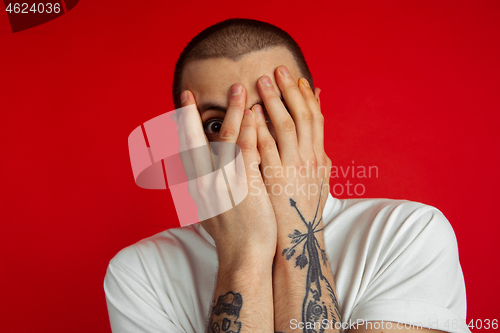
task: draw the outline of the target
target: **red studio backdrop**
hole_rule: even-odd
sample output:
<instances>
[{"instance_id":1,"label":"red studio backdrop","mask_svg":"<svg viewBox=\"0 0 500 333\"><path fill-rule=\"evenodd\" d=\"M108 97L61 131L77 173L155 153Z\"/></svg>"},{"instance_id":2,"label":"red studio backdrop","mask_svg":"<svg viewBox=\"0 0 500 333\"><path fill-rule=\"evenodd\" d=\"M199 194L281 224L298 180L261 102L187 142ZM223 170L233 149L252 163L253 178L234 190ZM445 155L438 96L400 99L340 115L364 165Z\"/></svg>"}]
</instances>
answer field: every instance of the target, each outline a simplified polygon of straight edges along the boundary
<instances>
[{"instance_id":1,"label":"red studio backdrop","mask_svg":"<svg viewBox=\"0 0 500 333\"><path fill-rule=\"evenodd\" d=\"M171 94L174 64L182 49L193 36L213 23L232 17L254 18L272 23L289 32L302 47L317 85L321 90L321 106L326 119L326 150L336 167L376 166L378 171L369 178L343 177L331 180L331 184L358 184L358 194L336 187L338 198L382 197L418 201L440 208L456 232L467 290L468 320L500 319L498 214L500 114L500 1L297 1L214 2L82 0L71 11L37 27L13 33L4 7L0 13L1 198L0 202L1 332L110 332L103 287L107 263L121 248L178 224L169 190L143 190L134 184L126 140L131 131L145 121L174 109Z\"/></svg>"}]
</instances>

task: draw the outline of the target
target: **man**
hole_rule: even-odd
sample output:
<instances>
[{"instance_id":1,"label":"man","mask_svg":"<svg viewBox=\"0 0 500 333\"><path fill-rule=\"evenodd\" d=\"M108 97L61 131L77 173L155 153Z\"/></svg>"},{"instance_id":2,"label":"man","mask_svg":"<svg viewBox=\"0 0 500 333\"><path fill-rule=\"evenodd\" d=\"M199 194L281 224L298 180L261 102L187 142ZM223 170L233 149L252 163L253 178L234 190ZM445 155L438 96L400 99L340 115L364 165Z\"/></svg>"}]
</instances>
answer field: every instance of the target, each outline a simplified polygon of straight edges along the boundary
<instances>
[{"instance_id":1,"label":"man","mask_svg":"<svg viewBox=\"0 0 500 333\"><path fill-rule=\"evenodd\" d=\"M165 231L141 241L120 251L110 262L104 284L112 332L333 332L430 331L469 332L466 324L465 288L453 229L439 210L423 204L400 200L377 199L339 200L329 194L328 184L331 162L323 149L323 117L320 107L320 89L316 87L300 49L287 33L267 23L244 19L231 19L217 24L203 31L188 44L176 64L173 91L175 108L196 105L207 140L238 144L243 155L250 191L244 201L229 211L194 225Z\"/></svg>"}]
</instances>

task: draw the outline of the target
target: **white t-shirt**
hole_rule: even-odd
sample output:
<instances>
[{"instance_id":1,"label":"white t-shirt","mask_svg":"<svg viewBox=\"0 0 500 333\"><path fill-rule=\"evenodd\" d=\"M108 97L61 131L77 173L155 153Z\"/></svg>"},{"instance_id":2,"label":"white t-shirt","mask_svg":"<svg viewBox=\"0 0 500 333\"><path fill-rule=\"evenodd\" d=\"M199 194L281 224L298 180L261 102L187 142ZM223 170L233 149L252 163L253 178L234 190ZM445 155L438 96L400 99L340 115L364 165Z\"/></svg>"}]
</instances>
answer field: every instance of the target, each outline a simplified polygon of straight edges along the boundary
<instances>
[{"instance_id":1,"label":"white t-shirt","mask_svg":"<svg viewBox=\"0 0 500 333\"><path fill-rule=\"evenodd\" d=\"M460 333L470 333L465 321L466 315L466 299L464 279L459 261L456 237L450 224L438 209L424 204L402 200L376 199L337 199L329 195L323 214L325 246L333 275L343 321L352 324L361 321L389 321ZM204 333L215 287L218 262L214 241L199 223L187 227L170 229L140 241L122 250L110 261L104 282L108 311L113 333L167 332L172 333Z\"/></svg>"}]
</instances>

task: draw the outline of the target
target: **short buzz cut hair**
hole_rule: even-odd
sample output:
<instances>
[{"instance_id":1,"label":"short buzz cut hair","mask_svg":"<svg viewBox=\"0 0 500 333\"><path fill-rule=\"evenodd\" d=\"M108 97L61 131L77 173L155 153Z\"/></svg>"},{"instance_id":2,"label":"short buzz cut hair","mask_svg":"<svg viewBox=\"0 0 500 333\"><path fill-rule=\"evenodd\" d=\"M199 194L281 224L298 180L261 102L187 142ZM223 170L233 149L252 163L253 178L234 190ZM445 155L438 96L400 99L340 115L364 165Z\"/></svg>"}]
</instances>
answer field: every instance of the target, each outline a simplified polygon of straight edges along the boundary
<instances>
[{"instance_id":1,"label":"short buzz cut hair","mask_svg":"<svg viewBox=\"0 0 500 333\"><path fill-rule=\"evenodd\" d=\"M180 99L183 70L188 63L193 61L214 58L227 58L236 61L246 54L253 52L281 46L290 51L295 61L302 76L307 79L314 92L314 86L313 79L303 54L300 48L293 38L285 31L269 23L252 19L236 18L231 18L212 25L201 32L192 39L183 50L176 63L174 73L174 77L172 89L174 105L176 109L181 107Z\"/></svg>"}]
</instances>

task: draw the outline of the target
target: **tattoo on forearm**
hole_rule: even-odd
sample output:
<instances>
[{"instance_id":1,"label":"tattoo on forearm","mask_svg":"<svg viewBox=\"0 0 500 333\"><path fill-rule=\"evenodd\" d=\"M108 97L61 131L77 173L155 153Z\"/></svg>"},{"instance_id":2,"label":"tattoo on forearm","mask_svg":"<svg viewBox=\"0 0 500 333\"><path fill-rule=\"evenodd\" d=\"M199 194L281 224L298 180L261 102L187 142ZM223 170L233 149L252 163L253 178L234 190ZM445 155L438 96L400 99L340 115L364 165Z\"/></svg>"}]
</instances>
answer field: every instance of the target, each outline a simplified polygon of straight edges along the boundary
<instances>
[{"instance_id":1,"label":"tattoo on forearm","mask_svg":"<svg viewBox=\"0 0 500 333\"><path fill-rule=\"evenodd\" d=\"M208 333L239 333L241 328L241 322L237 321L239 317L241 307L243 302L242 297L239 293L234 293L230 291L224 295L219 296L216 304L212 308L208 328Z\"/></svg>"},{"instance_id":2,"label":"tattoo on forearm","mask_svg":"<svg viewBox=\"0 0 500 333\"><path fill-rule=\"evenodd\" d=\"M295 201L290 198L290 204L297 212L306 227L307 231L303 233L296 229L287 237L291 238L292 247L284 249L282 253L286 260L290 260L296 252L296 247L303 242L302 253L295 258L295 267L302 269L307 266L306 291L302 308L302 321L304 325L303 333L324 332L324 319L328 321L330 326L338 321L341 323L341 319L338 301L331 286L322 273L322 263L326 268L328 260L325 250L320 248L319 242L314 234L322 229L316 230L322 220L321 215L318 219L318 211L321 200L321 193L313 221L307 222L302 215ZM330 298L332 302L325 304L325 295ZM314 325L307 325L308 322Z\"/></svg>"}]
</instances>

